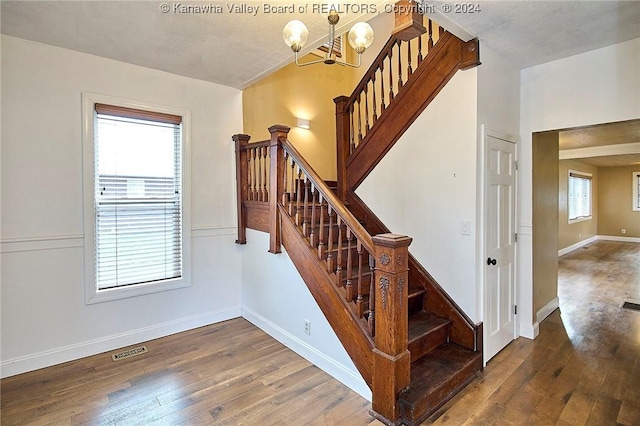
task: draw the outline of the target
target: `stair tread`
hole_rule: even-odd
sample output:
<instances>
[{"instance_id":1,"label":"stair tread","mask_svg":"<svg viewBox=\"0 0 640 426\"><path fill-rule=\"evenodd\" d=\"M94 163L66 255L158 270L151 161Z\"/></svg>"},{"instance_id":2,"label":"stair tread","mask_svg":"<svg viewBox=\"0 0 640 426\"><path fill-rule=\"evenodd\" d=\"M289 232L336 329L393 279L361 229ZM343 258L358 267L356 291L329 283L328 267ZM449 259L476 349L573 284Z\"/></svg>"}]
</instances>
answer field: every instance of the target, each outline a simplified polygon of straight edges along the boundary
<instances>
[{"instance_id":1,"label":"stair tread","mask_svg":"<svg viewBox=\"0 0 640 426\"><path fill-rule=\"evenodd\" d=\"M446 343L411 364L411 382L410 389L401 396L401 400L409 406L417 406L427 396L448 385L450 381L460 372L469 369L474 363L478 363L478 372L481 367L481 352L475 352L452 343Z\"/></svg>"},{"instance_id":2,"label":"stair tread","mask_svg":"<svg viewBox=\"0 0 640 426\"><path fill-rule=\"evenodd\" d=\"M419 311L409 317L409 342L413 342L429 332L435 329L445 326L451 322L450 320L425 311Z\"/></svg>"},{"instance_id":3,"label":"stair tread","mask_svg":"<svg viewBox=\"0 0 640 426\"><path fill-rule=\"evenodd\" d=\"M416 297L426 292L426 290L422 287L409 285L408 292L408 298Z\"/></svg>"}]
</instances>

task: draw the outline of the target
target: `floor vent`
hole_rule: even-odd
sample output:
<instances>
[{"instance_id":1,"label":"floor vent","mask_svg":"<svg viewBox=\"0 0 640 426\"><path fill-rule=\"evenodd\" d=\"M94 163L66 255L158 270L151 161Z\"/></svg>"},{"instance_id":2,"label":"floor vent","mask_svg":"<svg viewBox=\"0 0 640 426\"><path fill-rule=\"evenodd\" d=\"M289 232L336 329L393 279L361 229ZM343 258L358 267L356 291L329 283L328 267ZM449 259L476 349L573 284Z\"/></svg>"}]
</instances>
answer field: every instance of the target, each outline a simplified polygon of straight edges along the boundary
<instances>
[{"instance_id":1,"label":"floor vent","mask_svg":"<svg viewBox=\"0 0 640 426\"><path fill-rule=\"evenodd\" d=\"M148 351L147 347L145 346L142 346L130 349L129 349L116 353L112 355L112 359L113 361L117 361L128 358L147 353Z\"/></svg>"},{"instance_id":2,"label":"floor vent","mask_svg":"<svg viewBox=\"0 0 640 426\"><path fill-rule=\"evenodd\" d=\"M629 309L632 310L640 311L640 302L632 301L624 301L621 306L623 308Z\"/></svg>"}]
</instances>

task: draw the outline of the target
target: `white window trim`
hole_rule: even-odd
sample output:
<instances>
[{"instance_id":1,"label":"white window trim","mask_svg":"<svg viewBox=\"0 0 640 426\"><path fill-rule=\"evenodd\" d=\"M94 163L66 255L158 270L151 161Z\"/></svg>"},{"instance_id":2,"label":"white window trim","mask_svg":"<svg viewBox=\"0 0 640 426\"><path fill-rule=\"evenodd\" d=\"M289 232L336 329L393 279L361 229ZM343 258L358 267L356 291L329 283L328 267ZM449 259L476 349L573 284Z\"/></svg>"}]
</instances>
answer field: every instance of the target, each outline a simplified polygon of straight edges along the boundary
<instances>
[{"instance_id":1,"label":"white window trim","mask_svg":"<svg viewBox=\"0 0 640 426\"><path fill-rule=\"evenodd\" d=\"M170 107L144 102L91 93L82 93L83 160L83 199L84 221L84 272L85 304L91 304L98 303L170 290L191 286L191 243L190 178L191 174L190 163L190 110ZM96 103L100 103L117 106L182 116L182 147L183 151L182 160L182 210L182 241L183 271L181 278L154 283L146 283L117 288L102 290L97 290L95 267L95 228L94 195L94 113Z\"/></svg>"},{"instance_id":2,"label":"white window trim","mask_svg":"<svg viewBox=\"0 0 640 426\"><path fill-rule=\"evenodd\" d=\"M569 184L570 178L572 173L576 175L581 175L587 178L591 178L591 192L590 197L591 211L591 215L587 216L571 219L570 218L569 206L567 204L567 210L568 224L572 224L590 220L592 220L593 214L593 183L592 174L587 172L569 169L567 176L567 202L569 202Z\"/></svg>"},{"instance_id":3,"label":"white window trim","mask_svg":"<svg viewBox=\"0 0 640 426\"><path fill-rule=\"evenodd\" d=\"M633 199L632 210L635 211L640 211L639 202L638 197L639 199L638 188L638 182L640 179L640 171L636 171L632 172L632 201Z\"/></svg>"}]
</instances>

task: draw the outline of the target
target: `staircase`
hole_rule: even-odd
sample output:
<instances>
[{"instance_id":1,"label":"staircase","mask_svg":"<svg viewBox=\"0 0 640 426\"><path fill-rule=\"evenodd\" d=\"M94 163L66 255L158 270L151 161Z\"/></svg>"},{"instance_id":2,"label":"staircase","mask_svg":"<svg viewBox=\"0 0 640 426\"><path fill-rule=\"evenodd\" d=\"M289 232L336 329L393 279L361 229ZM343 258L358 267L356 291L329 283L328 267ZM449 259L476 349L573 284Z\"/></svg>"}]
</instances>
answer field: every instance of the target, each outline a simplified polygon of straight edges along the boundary
<instances>
[{"instance_id":1,"label":"staircase","mask_svg":"<svg viewBox=\"0 0 640 426\"><path fill-rule=\"evenodd\" d=\"M478 64L477 41L465 43L443 30L434 31L435 24L429 21L426 35L404 42L396 36L392 37L350 97L337 98L338 182L324 182L287 139L287 126L271 126L269 140L249 144L248 135L235 135L238 191L238 243L246 243L246 227L270 233L270 252L278 254L283 246L372 392L372 415L386 424L418 425L474 378L482 368L482 325L473 323L408 251L412 238L392 234L355 193L357 187L457 70Z\"/></svg>"}]
</instances>

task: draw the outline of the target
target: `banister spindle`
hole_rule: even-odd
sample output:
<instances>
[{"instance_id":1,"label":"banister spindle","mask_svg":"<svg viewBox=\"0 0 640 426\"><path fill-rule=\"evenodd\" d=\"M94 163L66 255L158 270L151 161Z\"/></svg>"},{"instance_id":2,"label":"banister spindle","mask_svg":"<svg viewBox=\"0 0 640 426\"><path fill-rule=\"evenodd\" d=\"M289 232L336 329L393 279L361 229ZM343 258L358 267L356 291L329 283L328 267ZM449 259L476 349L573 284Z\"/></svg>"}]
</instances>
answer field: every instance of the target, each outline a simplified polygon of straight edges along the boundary
<instances>
[{"instance_id":1,"label":"banister spindle","mask_svg":"<svg viewBox=\"0 0 640 426\"><path fill-rule=\"evenodd\" d=\"M363 266L363 248L361 243L358 239L356 243L356 248L358 256L358 264L357 287L357 294L356 305L359 312L363 312L363 270L362 272Z\"/></svg>"},{"instance_id":2,"label":"banister spindle","mask_svg":"<svg viewBox=\"0 0 640 426\"><path fill-rule=\"evenodd\" d=\"M384 58L381 62L380 69L381 77L380 82L381 80L381 112L384 112L386 108L385 101L384 77Z\"/></svg>"},{"instance_id":3,"label":"banister spindle","mask_svg":"<svg viewBox=\"0 0 640 426\"><path fill-rule=\"evenodd\" d=\"M389 51L389 83L390 89L389 98L389 102L393 101L394 97L394 92L393 88L394 82L392 71L393 67L393 45L392 47Z\"/></svg>"},{"instance_id":4,"label":"banister spindle","mask_svg":"<svg viewBox=\"0 0 640 426\"><path fill-rule=\"evenodd\" d=\"M430 18L428 21L428 49L430 52L434 45L433 38L433 31L432 22Z\"/></svg>"},{"instance_id":5,"label":"banister spindle","mask_svg":"<svg viewBox=\"0 0 640 426\"><path fill-rule=\"evenodd\" d=\"M317 242L317 238L315 230L316 228L316 213L317 197L318 191L312 183L311 186L312 195L311 204L311 218L309 227L311 232L309 234L311 247L315 249Z\"/></svg>"},{"instance_id":6,"label":"banister spindle","mask_svg":"<svg viewBox=\"0 0 640 426\"><path fill-rule=\"evenodd\" d=\"M353 103L350 107L349 116L350 114L350 152L348 153L352 154L355 151L356 147L355 129L354 118L354 108Z\"/></svg>"},{"instance_id":7,"label":"banister spindle","mask_svg":"<svg viewBox=\"0 0 640 426\"><path fill-rule=\"evenodd\" d=\"M347 249L346 278L345 286L346 294L346 298L348 302L352 302L354 299L352 281L353 266L352 251L352 241L353 235L350 228L347 225L346 229Z\"/></svg>"},{"instance_id":8,"label":"banister spindle","mask_svg":"<svg viewBox=\"0 0 640 426\"><path fill-rule=\"evenodd\" d=\"M357 101L358 103L358 117L357 121L358 125L358 146L362 141L363 137L362 139L361 118L361 99L362 93L360 93L359 92Z\"/></svg>"},{"instance_id":9,"label":"banister spindle","mask_svg":"<svg viewBox=\"0 0 640 426\"><path fill-rule=\"evenodd\" d=\"M401 58L402 54L401 47L402 41L398 40L397 44L398 48L398 91L403 87L402 72L402 63Z\"/></svg>"},{"instance_id":10,"label":"banister spindle","mask_svg":"<svg viewBox=\"0 0 640 426\"><path fill-rule=\"evenodd\" d=\"M336 286L343 287L342 277L344 256L343 251L343 241L344 239L343 234L343 230L344 224L340 216L337 216L336 222L338 229L337 253L336 266L335 275L336 273Z\"/></svg>"},{"instance_id":11,"label":"banister spindle","mask_svg":"<svg viewBox=\"0 0 640 426\"><path fill-rule=\"evenodd\" d=\"M413 71L412 68L412 58L411 45L411 41L407 41L408 57L407 77L409 79L411 76Z\"/></svg>"},{"instance_id":12,"label":"banister spindle","mask_svg":"<svg viewBox=\"0 0 640 426\"><path fill-rule=\"evenodd\" d=\"M368 133L370 128L369 119L368 97L368 83L367 83L364 88L365 108L365 132Z\"/></svg>"},{"instance_id":13,"label":"banister spindle","mask_svg":"<svg viewBox=\"0 0 640 426\"><path fill-rule=\"evenodd\" d=\"M418 37L418 66L422 63L423 59L422 50L422 35L421 35L419 36Z\"/></svg>"},{"instance_id":14,"label":"banister spindle","mask_svg":"<svg viewBox=\"0 0 640 426\"><path fill-rule=\"evenodd\" d=\"M304 180L304 198L303 217L301 225L302 225L302 231L304 236L308 238L308 224L310 220L309 215L309 194L310 188L308 187L310 183L306 174L305 173Z\"/></svg>"},{"instance_id":15,"label":"banister spindle","mask_svg":"<svg viewBox=\"0 0 640 426\"><path fill-rule=\"evenodd\" d=\"M289 198L289 216L293 217L295 212L294 210L295 190L295 161L292 157L290 160L290 182L289 189L290 193Z\"/></svg>"},{"instance_id":16,"label":"banister spindle","mask_svg":"<svg viewBox=\"0 0 640 426\"><path fill-rule=\"evenodd\" d=\"M301 181L302 174L302 170L298 164L298 175L296 183L297 190L296 199L296 204L295 221L296 225L300 226L302 218L301 217L301 211L302 189L302 179Z\"/></svg>"},{"instance_id":17,"label":"banister spindle","mask_svg":"<svg viewBox=\"0 0 640 426\"><path fill-rule=\"evenodd\" d=\"M284 155L284 160L283 158L284 163L283 172L283 184L282 205L286 208L288 205L289 192L288 185L288 178L287 174L288 172L287 168L289 160L289 155L285 150Z\"/></svg>"},{"instance_id":18,"label":"banister spindle","mask_svg":"<svg viewBox=\"0 0 640 426\"><path fill-rule=\"evenodd\" d=\"M320 210L319 214L320 218L319 227L319 243L317 248L317 252L318 258L323 259L325 251L324 252L325 236L325 218L324 220L325 212L325 201L323 198L322 194L319 194L319 198Z\"/></svg>"},{"instance_id":19,"label":"banister spindle","mask_svg":"<svg viewBox=\"0 0 640 426\"><path fill-rule=\"evenodd\" d=\"M373 256L369 252L369 267L372 272L370 275L369 305L369 314L367 319L369 330L371 335L375 337L375 300L375 289L374 276L375 260Z\"/></svg>"},{"instance_id":20,"label":"banister spindle","mask_svg":"<svg viewBox=\"0 0 640 426\"><path fill-rule=\"evenodd\" d=\"M268 158L267 154L268 152L268 148L266 147L261 148L264 150L263 157L263 167L262 174L263 172L262 181L263 185L262 187L263 201L268 201L268 193L267 188L268 184L267 173L267 164Z\"/></svg>"},{"instance_id":21,"label":"banister spindle","mask_svg":"<svg viewBox=\"0 0 640 426\"><path fill-rule=\"evenodd\" d=\"M258 164L256 160L257 156L257 148L253 148L252 151L253 164L252 165L252 186L251 190L252 196L251 200L253 201L257 201L258 199L257 188L257 176Z\"/></svg>"},{"instance_id":22,"label":"banister spindle","mask_svg":"<svg viewBox=\"0 0 640 426\"><path fill-rule=\"evenodd\" d=\"M327 270L329 273L333 272L333 238L334 240L333 220L334 212L330 204L327 204L329 222L329 226L327 244L327 257L326 261L327 265Z\"/></svg>"},{"instance_id":23,"label":"banister spindle","mask_svg":"<svg viewBox=\"0 0 640 426\"><path fill-rule=\"evenodd\" d=\"M373 123L374 125L377 120L376 101L376 72L374 72L372 76L372 81L373 94L372 102L373 112L372 125Z\"/></svg>"}]
</instances>

